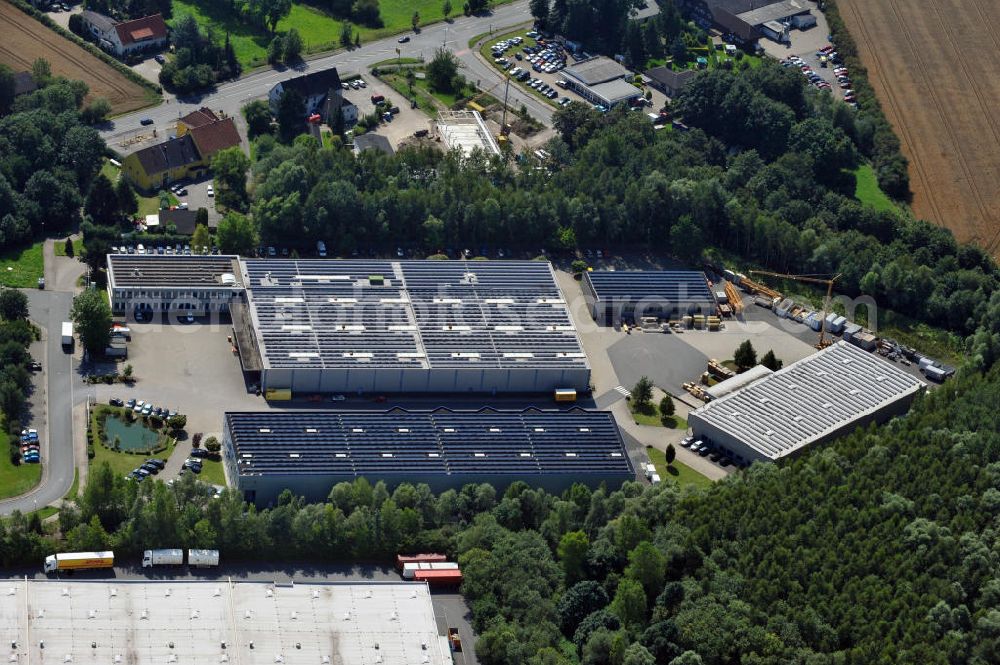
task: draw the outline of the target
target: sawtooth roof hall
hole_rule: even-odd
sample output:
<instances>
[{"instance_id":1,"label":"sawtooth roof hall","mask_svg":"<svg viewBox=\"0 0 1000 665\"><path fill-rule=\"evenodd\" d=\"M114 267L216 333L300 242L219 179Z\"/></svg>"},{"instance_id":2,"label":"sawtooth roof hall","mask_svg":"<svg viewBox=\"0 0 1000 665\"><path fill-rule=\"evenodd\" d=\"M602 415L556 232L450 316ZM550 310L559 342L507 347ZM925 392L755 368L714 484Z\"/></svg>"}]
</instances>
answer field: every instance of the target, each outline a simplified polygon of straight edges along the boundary
<instances>
[{"instance_id":1,"label":"sawtooth roof hall","mask_svg":"<svg viewBox=\"0 0 1000 665\"><path fill-rule=\"evenodd\" d=\"M635 477L633 468L613 415L608 411L564 410L501 410L455 411L443 408L431 411L396 409L385 411L228 412L224 416L223 451L228 473L247 500L263 505L272 504L286 487L310 500L324 500L334 484L363 477L395 486L401 482L426 483L436 492L468 484L488 482L501 490L517 479L553 491L562 491L578 481L595 487L604 482L616 486Z\"/></svg>"}]
</instances>

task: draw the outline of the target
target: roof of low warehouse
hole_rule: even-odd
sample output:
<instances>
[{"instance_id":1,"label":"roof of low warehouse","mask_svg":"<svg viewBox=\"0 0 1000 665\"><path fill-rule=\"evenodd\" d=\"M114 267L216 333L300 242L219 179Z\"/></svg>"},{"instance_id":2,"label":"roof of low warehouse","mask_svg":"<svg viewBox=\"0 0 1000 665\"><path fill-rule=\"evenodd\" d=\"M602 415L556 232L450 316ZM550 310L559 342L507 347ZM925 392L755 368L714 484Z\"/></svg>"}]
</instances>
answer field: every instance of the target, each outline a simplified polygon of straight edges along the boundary
<instances>
[{"instance_id":1,"label":"roof of low warehouse","mask_svg":"<svg viewBox=\"0 0 1000 665\"><path fill-rule=\"evenodd\" d=\"M689 421L696 432L701 422L719 429L768 458L778 459L798 450L923 389L924 385L920 380L879 357L844 341L840 341L827 348L701 407L690 414Z\"/></svg>"},{"instance_id":2,"label":"roof of low warehouse","mask_svg":"<svg viewBox=\"0 0 1000 665\"><path fill-rule=\"evenodd\" d=\"M606 411L525 409L520 411L486 408L476 411L455 411L444 408L431 411L390 410L376 411L226 412L224 422L241 475L333 474L377 477L381 474L512 475L522 478L555 473L580 475L613 473L632 474L631 463L612 413Z\"/></svg>"}]
</instances>

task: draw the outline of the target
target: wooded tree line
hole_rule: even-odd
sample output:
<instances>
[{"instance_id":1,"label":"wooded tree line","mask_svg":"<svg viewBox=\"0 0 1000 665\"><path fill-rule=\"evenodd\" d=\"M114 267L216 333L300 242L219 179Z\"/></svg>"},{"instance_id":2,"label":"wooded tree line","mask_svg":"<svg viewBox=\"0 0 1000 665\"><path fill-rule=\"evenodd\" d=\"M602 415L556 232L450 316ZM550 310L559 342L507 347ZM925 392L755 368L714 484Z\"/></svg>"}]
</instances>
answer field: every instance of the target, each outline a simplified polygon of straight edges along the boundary
<instances>
[{"instance_id":1,"label":"wooded tree line","mask_svg":"<svg viewBox=\"0 0 1000 665\"><path fill-rule=\"evenodd\" d=\"M188 92L209 87L219 81L238 77L241 69L227 32L220 44L217 36L210 30L204 34L195 18L189 15L184 15L175 22L171 31L170 39L175 51L175 56L164 63L159 74L159 82L165 87L182 92Z\"/></svg>"},{"instance_id":2,"label":"wooded tree line","mask_svg":"<svg viewBox=\"0 0 1000 665\"><path fill-rule=\"evenodd\" d=\"M122 20L135 19L159 13L166 19L172 18L172 0L85 0L84 5L86 9Z\"/></svg>"},{"instance_id":3,"label":"wooded tree line","mask_svg":"<svg viewBox=\"0 0 1000 665\"><path fill-rule=\"evenodd\" d=\"M472 485L434 495L426 486L405 484L393 489L363 480L335 485L326 503L305 504L286 492L274 508L257 510L229 489L219 499L188 475L169 487L160 482L135 483L114 475L106 465L94 468L78 505L60 512L61 541L41 534L39 526L17 515L0 528L0 558L5 564L38 563L51 551L114 549L123 562L149 547L218 547L226 559L390 562L396 552L443 551L460 561L465 579L462 587L480 635L477 652L484 665L588 665L845 663L996 663L1000 639L1000 417L993 406L1000 397L1000 371L970 372L918 400L910 414L881 428L868 428L782 464L757 464L703 491L666 481L657 487L630 481L620 488L589 489L579 484L557 496L516 483L500 493L488 485Z\"/></svg>"},{"instance_id":4,"label":"wooded tree line","mask_svg":"<svg viewBox=\"0 0 1000 665\"><path fill-rule=\"evenodd\" d=\"M0 250L20 245L44 233L52 233L72 229L80 222L81 192L86 192L100 167L106 147L96 130L82 123L86 108L82 105L89 88L83 82L51 77L46 61L40 60L35 65L35 79L42 87L35 92L18 97L7 115L0 115Z\"/></svg>"}]
</instances>

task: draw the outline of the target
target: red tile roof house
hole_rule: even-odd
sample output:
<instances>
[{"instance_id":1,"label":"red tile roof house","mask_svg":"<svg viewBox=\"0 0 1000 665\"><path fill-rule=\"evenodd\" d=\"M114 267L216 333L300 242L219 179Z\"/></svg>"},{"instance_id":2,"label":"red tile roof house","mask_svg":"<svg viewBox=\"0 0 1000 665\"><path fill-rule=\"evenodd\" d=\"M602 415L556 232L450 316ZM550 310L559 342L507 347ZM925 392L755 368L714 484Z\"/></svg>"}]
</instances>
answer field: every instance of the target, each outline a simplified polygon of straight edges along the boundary
<instances>
[{"instance_id":1,"label":"red tile roof house","mask_svg":"<svg viewBox=\"0 0 1000 665\"><path fill-rule=\"evenodd\" d=\"M161 15L157 14L123 22L117 22L106 16L90 11L84 11L80 15L92 35L97 38L100 46L121 58L137 53L164 49L167 43L167 27Z\"/></svg>"}]
</instances>

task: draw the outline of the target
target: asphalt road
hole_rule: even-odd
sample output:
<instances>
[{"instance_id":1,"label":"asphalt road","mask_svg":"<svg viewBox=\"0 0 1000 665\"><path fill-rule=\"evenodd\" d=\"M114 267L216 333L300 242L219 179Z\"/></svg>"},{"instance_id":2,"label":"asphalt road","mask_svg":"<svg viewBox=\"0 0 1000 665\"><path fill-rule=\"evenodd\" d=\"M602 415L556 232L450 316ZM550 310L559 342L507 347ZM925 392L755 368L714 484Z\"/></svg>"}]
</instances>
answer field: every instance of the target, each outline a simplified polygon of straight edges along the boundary
<instances>
[{"instance_id":1,"label":"asphalt road","mask_svg":"<svg viewBox=\"0 0 1000 665\"><path fill-rule=\"evenodd\" d=\"M42 447L43 474L40 484L32 491L19 497L0 502L0 514L8 515L14 511L29 512L59 500L68 492L73 483L75 464L74 459L72 405L73 356L63 351L61 344L61 323L67 320L73 296L70 292L26 290L29 300L29 315L32 321L46 329L45 356L37 359L42 362L44 375L44 391L37 390L31 399L37 403L34 414L43 413L48 417L32 424L37 428L44 443Z\"/></svg>"},{"instance_id":2,"label":"asphalt road","mask_svg":"<svg viewBox=\"0 0 1000 665\"><path fill-rule=\"evenodd\" d=\"M527 0L518 0L483 16L459 17L451 23L442 22L423 29L419 34L409 33L410 41L400 45L394 36L355 48L312 59L295 68L269 69L256 71L238 80L221 84L213 91L206 94L179 98L175 101L119 117L109 123L100 133L111 148L125 154L149 145L150 140L123 145L122 141L140 134L151 138L155 127L158 141L170 133L179 117L204 106L239 118L242 107L252 100L265 97L272 86L279 82L308 72L337 67L341 75L365 72L370 65L396 57L396 47L400 49L400 57L422 57L429 61L436 49L443 46L452 51L461 61L463 73L467 79L502 96L502 75L487 64L467 44L473 37L491 31L498 35L508 28L531 21ZM548 104L511 86L508 100L511 107L517 110L523 104L535 118L549 125L554 111ZM151 126L139 125L142 118L154 120Z\"/></svg>"}]
</instances>

